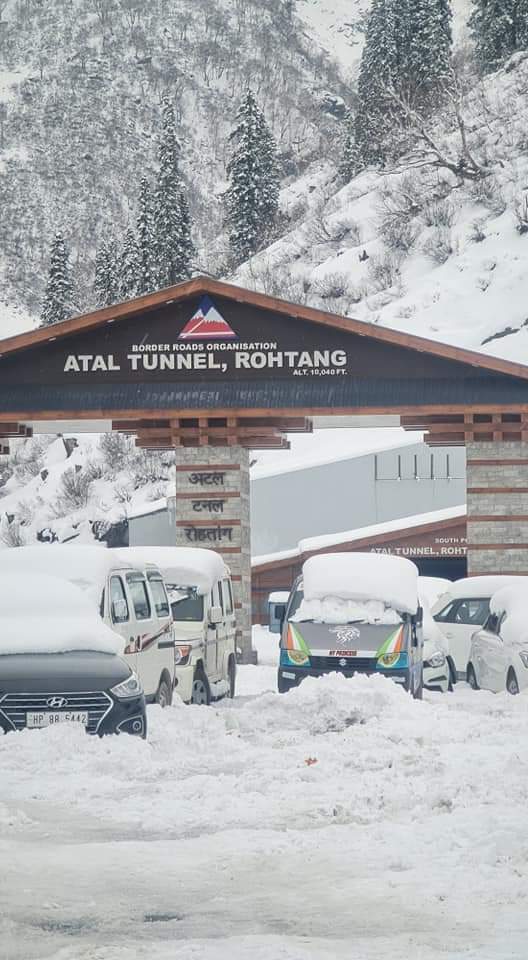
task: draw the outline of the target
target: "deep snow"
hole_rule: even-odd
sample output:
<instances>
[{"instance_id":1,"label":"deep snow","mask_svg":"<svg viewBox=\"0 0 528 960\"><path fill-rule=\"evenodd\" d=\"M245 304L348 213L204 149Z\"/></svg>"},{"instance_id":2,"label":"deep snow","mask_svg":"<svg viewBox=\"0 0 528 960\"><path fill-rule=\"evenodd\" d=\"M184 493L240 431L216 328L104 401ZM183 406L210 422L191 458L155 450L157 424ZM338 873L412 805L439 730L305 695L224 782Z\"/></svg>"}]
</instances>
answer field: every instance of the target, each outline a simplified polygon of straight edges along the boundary
<instances>
[{"instance_id":1,"label":"deep snow","mask_svg":"<svg viewBox=\"0 0 528 960\"><path fill-rule=\"evenodd\" d=\"M80 730L59 728L1 739L0 838L2 881L0 888L0 955L3 960L196 960L471 960L525 960L528 929L528 844L523 831L528 791L528 700L458 689L454 695L429 695L424 703L414 702L387 679L327 677L282 697L274 693L277 638L258 630L263 665L241 668L239 698L210 708L177 706L164 712L152 707L148 743L125 737L100 741L85 737Z\"/></svg>"}]
</instances>

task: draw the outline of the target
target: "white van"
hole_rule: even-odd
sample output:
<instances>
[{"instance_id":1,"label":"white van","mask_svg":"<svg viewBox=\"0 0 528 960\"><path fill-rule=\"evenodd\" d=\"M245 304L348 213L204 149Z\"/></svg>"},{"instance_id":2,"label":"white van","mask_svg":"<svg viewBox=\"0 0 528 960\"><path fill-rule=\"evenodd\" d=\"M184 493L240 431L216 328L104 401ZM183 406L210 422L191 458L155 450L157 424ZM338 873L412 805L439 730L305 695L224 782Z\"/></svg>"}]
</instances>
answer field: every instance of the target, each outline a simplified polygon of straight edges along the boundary
<instances>
[{"instance_id":1,"label":"white van","mask_svg":"<svg viewBox=\"0 0 528 960\"><path fill-rule=\"evenodd\" d=\"M449 658L454 666L455 679L465 681L472 637L489 619L491 596L501 588L516 583L527 584L526 578L512 575L484 575L460 579L450 584L446 592L441 595L430 609L434 619L448 643Z\"/></svg>"},{"instance_id":2,"label":"white van","mask_svg":"<svg viewBox=\"0 0 528 960\"><path fill-rule=\"evenodd\" d=\"M236 682L236 617L230 571L219 554L199 547L130 547L118 552L135 563L153 562L161 572L167 589L174 621L175 641L175 690L185 703L206 704L225 696L234 697Z\"/></svg>"},{"instance_id":3,"label":"white van","mask_svg":"<svg viewBox=\"0 0 528 960\"><path fill-rule=\"evenodd\" d=\"M135 670L142 684L147 702L156 702L165 707L172 702L175 675L174 656L174 638L170 606L160 571L152 564L134 562L119 551L96 546L44 545L0 550L0 570L23 577L28 574L53 576L74 584L90 595L104 622L123 638L123 652L129 665Z\"/></svg>"}]
</instances>

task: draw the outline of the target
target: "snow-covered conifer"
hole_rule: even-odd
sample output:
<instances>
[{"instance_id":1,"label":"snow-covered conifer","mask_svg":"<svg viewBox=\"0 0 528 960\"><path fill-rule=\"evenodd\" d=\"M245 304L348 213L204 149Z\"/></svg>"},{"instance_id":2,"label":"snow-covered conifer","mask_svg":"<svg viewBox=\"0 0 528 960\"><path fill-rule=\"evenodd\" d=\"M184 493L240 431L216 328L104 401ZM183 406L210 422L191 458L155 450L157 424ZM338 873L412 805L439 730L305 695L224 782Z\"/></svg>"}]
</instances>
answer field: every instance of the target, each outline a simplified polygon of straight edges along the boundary
<instances>
[{"instance_id":1,"label":"snow-covered conifer","mask_svg":"<svg viewBox=\"0 0 528 960\"><path fill-rule=\"evenodd\" d=\"M231 247L236 259L242 261L256 252L269 236L278 214L279 180L275 141L252 92L249 89L237 113L235 129L230 134L231 156L226 169L231 183L225 195L226 209L226 223L229 227Z\"/></svg>"},{"instance_id":2,"label":"snow-covered conifer","mask_svg":"<svg viewBox=\"0 0 528 960\"><path fill-rule=\"evenodd\" d=\"M98 306L104 306L111 305L119 301L119 285L117 255L117 243L113 237L107 241L103 240L96 254L94 288L96 293Z\"/></svg>"},{"instance_id":3,"label":"snow-covered conifer","mask_svg":"<svg viewBox=\"0 0 528 960\"><path fill-rule=\"evenodd\" d=\"M191 273L194 250L191 235L191 219L188 205L184 191L184 186L179 169L179 147L176 135L176 126L173 106L168 97L164 97L162 108L162 131L159 158L159 175L157 187L154 217L154 238L157 261L158 282L161 287L177 283L189 277Z\"/></svg>"},{"instance_id":4,"label":"snow-covered conifer","mask_svg":"<svg viewBox=\"0 0 528 960\"><path fill-rule=\"evenodd\" d=\"M49 274L46 287L41 316L41 326L51 325L66 319L73 312L73 289L71 271L68 253L63 235L59 231L55 236L51 246Z\"/></svg>"},{"instance_id":5,"label":"snow-covered conifer","mask_svg":"<svg viewBox=\"0 0 528 960\"><path fill-rule=\"evenodd\" d=\"M474 39L477 58L484 71L494 69L505 59L517 50L525 47L528 43L528 0L473 0L473 11L468 22Z\"/></svg>"},{"instance_id":6,"label":"snow-covered conifer","mask_svg":"<svg viewBox=\"0 0 528 960\"><path fill-rule=\"evenodd\" d=\"M356 142L355 129L355 122L353 114L348 113L345 120L343 142L340 165L339 168L339 174L343 182L347 183L354 177L361 165Z\"/></svg>"},{"instance_id":7,"label":"snow-covered conifer","mask_svg":"<svg viewBox=\"0 0 528 960\"><path fill-rule=\"evenodd\" d=\"M121 257L120 270L120 295L123 300L129 300L139 295L140 275L140 260L137 240L133 230L129 228L126 234Z\"/></svg>"},{"instance_id":8,"label":"snow-covered conifer","mask_svg":"<svg viewBox=\"0 0 528 960\"><path fill-rule=\"evenodd\" d=\"M147 178L143 177L140 184L139 207L137 222L137 238L139 262L139 294L151 292L156 288L155 267L155 245L153 227L153 201L150 184Z\"/></svg>"},{"instance_id":9,"label":"snow-covered conifer","mask_svg":"<svg viewBox=\"0 0 528 960\"><path fill-rule=\"evenodd\" d=\"M398 89L400 72L397 37L404 29L402 22L397 20L393 0L373 0L367 26L366 38L361 61L358 83L358 109L355 121L355 140L359 153L364 164L376 163L384 161L386 150L385 140L391 125L391 115L393 111L393 105L386 91Z\"/></svg>"}]
</instances>

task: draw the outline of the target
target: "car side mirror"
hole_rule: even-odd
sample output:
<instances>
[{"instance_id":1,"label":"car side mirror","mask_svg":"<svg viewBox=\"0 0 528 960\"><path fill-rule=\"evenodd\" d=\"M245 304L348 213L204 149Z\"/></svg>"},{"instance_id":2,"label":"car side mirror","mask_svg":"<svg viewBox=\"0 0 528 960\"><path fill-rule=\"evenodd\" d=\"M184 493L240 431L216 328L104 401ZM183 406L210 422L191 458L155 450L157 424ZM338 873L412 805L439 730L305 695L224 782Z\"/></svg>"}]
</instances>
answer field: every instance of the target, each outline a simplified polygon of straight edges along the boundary
<instances>
[{"instance_id":1,"label":"car side mirror","mask_svg":"<svg viewBox=\"0 0 528 960\"><path fill-rule=\"evenodd\" d=\"M223 616L222 608L219 606L213 606L210 610L209 617L209 621L211 625L216 625L222 622Z\"/></svg>"},{"instance_id":2,"label":"car side mirror","mask_svg":"<svg viewBox=\"0 0 528 960\"><path fill-rule=\"evenodd\" d=\"M127 603L125 599L117 599L112 602L112 618L114 622L118 623L126 621L128 618L128 610Z\"/></svg>"}]
</instances>

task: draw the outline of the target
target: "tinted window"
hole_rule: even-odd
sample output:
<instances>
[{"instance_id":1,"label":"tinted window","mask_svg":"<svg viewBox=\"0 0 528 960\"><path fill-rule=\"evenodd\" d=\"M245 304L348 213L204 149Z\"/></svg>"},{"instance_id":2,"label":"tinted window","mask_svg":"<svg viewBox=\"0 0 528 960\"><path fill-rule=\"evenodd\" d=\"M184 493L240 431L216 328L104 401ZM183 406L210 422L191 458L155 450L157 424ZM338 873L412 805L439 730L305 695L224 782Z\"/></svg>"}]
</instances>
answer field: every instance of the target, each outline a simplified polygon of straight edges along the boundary
<instances>
[{"instance_id":1,"label":"tinted window","mask_svg":"<svg viewBox=\"0 0 528 960\"><path fill-rule=\"evenodd\" d=\"M223 592L225 607L225 614L230 616L233 612L233 602L231 582L227 580L223 582Z\"/></svg>"},{"instance_id":2,"label":"tinted window","mask_svg":"<svg viewBox=\"0 0 528 960\"><path fill-rule=\"evenodd\" d=\"M149 574L148 578L151 594L154 601L156 612L159 617L168 617L170 613L169 603L162 578L154 574Z\"/></svg>"},{"instance_id":3,"label":"tinted window","mask_svg":"<svg viewBox=\"0 0 528 960\"><path fill-rule=\"evenodd\" d=\"M487 620L490 611L489 600L485 599L468 599L460 601L455 613L455 622L475 626L482 626Z\"/></svg>"},{"instance_id":4,"label":"tinted window","mask_svg":"<svg viewBox=\"0 0 528 960\"><path fill-rule=\"evenodd\" d=\"M123 623L129 621L129 608L123 583L120 577L115 576L110 579L110 602L111 614L113 623Z\"/></svg>"},{"instance_id":5,"label":"tinted window","mask_svg":"<svg viewBox=\"0 0 528 960\"><path fill-rule=\"evenodd\" d=\"M132 600L136 617L139 620L145 620L150 618L151 614L151 608L145 581L141 578L136 577L133 575L127 575L127 581L129 590Z\"/></svg>"},{"instance_id":6,"label":"tinted window","mask_svg":"<svg viewBox=\"0 0 528 960\"><path fill-rule=\"evenodd\" d=\"M456 610L458 606L458 601L451 601L450 603L434 616L434 620L440 622L455 622L454 618Z\"/></svg>"},{"instance_id":7,"label":"tinted window","mask_svg":"<svg viewBox=\"0 0 528 960\"><path fill-rule=\"evenodd\" d=\"M204 596L191 595L179 600L171 602L171 608L174 620L185 622L201 622L204 617Z\"/></svg>"}]
</instances>

